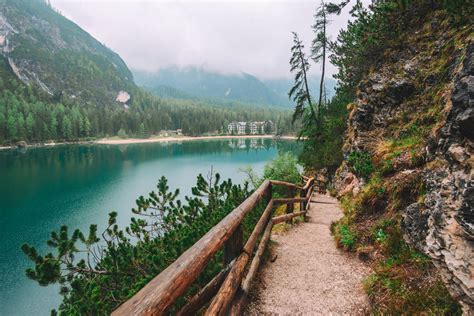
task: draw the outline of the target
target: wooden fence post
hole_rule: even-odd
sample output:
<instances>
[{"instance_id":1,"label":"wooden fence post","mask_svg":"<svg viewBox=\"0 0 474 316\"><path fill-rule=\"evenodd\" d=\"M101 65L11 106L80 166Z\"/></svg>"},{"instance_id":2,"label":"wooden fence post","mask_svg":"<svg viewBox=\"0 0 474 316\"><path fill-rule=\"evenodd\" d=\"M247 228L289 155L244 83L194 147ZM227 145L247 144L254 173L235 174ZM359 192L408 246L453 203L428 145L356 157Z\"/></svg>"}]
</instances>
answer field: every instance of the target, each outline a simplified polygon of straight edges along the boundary
<instances>
[{"instance_id":1,"label":"wooden fence post","mask_svg":"<svg viewBox=\"0 0 474 316\"><path fill-rule=\"evenodd\" d=\"M294 203L288 203L286 207L286 214L290 214L293 213L294 209ZM293 198L294 196L294 188L290 187L288 187L288 196L289 198ZM287 224L291 224L292 223L292 219L291 219L287 221Z\"/></svg>"},{"instance_id":2,"label":"wooden fence post","mask_svg":"<svg viewBox=\"0 0 474 316\"><path fill-rule=\"evenodd\" d=\"M224 248L224 266L227 266L229 264L236 258L241 254L243 246L243 234L242 227L240 224L235 231L231 236L225 243Z\"/></svg>"},{"instance_id":3,"label":"wooden fence post","mask_svg":"<svg viewBox=\"0 0 474 316\"><path fill-rule=\"evenodd\" d=\"M272 198L273 196L273 186L271 182L270 182L268 190L266 195L264 199L265 200L265 204L268 204Z\"/></svg>"},{"instance_id":4,"label":"wooden fence post","mask_svg":"<svg viewBox=\"0 0 474 316\"><path fill-rule=\"evenodd\" d=\"M306 202L304 201L303 200L300 204L300 210L298 211L302 211L306 210ZM306 189L302 189L301 192L301 197L306 197L307 193L307 190Z\"/></svg>"}]
</instances>

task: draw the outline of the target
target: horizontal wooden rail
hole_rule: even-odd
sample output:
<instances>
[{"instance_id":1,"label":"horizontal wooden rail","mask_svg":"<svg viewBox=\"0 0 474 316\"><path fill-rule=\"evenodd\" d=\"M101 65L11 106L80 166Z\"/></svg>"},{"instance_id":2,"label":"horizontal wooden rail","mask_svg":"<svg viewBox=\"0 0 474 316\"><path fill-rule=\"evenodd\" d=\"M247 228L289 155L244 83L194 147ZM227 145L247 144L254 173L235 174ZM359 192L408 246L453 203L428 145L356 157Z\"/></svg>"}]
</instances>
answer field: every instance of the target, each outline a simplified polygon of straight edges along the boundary
<instances>
[{"instance_id":1,"label":"horizontal wooden rail","mask_svg":"<svg viewBox=\"0 0 474 316\"><path fill-rule=\"evenodd\" d=\"M305 191L309 189L314 183L314 178L310 178L309 181L308 179L305 185L305 186L301 189Z\"/></svg>"},{"instance_id":2,"label":"horizontal wooden rail","mask_svg":"<svg viewBox=\"0 0 474 316\"><path fill-rule=\"evenodd\" d=\"M288 204L303 202L307 202L309 198L305 197L297 197L295 198L281 198L273 199L273 201L275 205Z\"/></svg>"},{"instance_id":3,"label":"horizontal wooden rail","mask_svg":"<svg viewBox=\"0 0 474 316\"><path fill-rule=\"evenodd\" d=\"M247 254L251 254L255 246L258 237L262 231L265 227L271 215L273 208L274 204L273 200L270 200L270 201L267 205L263 213L247 241L244 247L243 246L243 251L247 253Z\"/></svg>"},{"instance_id":4,"label":"horizontal wooden rail","mask_svg":"<svg viewBox=\"0 0 474 316\"><path fill-rule=\"evenodd\" d=\"M250 257L247 253L243 252L238 258L234 266L229 273L226 279L218 292L215 297L206 311L205 315L225 315L236 293L239 288L245 269L247 263Z\"/></svg>"},{"instance_id":5,"label":"horizontal wooden rail","mask_svg":"<svg viewBox=\"0 0 474 316\"><path fill-rule=\"evenodd\" d=\"M196 294L178 311L176 315L179 316L193 315L203 306L213 298L218 291L220 287L224 281L235 261L234 260L224 269L219 272L211 281Z\"/></svg>"},{"instance_id":6,"label":"horizontal wooden rail","mask_svg":"<svg viewBox=\"0 0 474 316\"><path fill-rule=\"evenodd\" d=\"M271 180L269 181L273 184L271 185L279 185L294 188L299 189L303 189L303 187L292 183L283 181L275 180Z\"/></svg>"},{"instance_id":7,"label":"horizontal wooden rail","mask_svg":"<svg viewBox=\"0 0 474 316\"><path fill-rule=\"evenodd\" d=\"M262 257L267 244L270 237L273 225L273 221L270 221L267 226L259 244L257 251L250 265L250 267L245 278L242 282L241 288L238 293L236 298L232 304L231 309L229 315L242 315L244 306L245 306L252 283L257 273L260 263Z\"/></svg>"},{"instance_id":8,"label":"horizontal wooden rail","mask_svg":"<svg viewBox=\"0 0 474 316\"><path fill-rule=\"evenodd\" d=\"M245 267L253 252L258 237L268 223L274 204L271 199L263 213L243 248L243 251L237 260L237 262L231 270L216 296L207 310L206 315L218 315L225 313L229 308L242 280Z\"/></svg>"},{"instance_id":9,"label":"horizontal wooden rail","mask_svg":"<svg viewBox=\"0 0 474 316\"><path fill-rule=\"evenodd\" d=\"M306 211L299 211L301 212L296 212L279 216L273 218L272 220L274 225L278 224L279 223L287 221L293 218L299 216L304 215L308 212Z\"/></svg>"},{"instance_id":10,"label":"horizontal wooden rail","mask_svg":"<svg viewBox=\"0 0 474 316\"><path fill-rule=\"evenodd\" d=\"M196 294L190 298L177 314L182 315L195 314L211 300L205 315L223 315L229 312L233 315L240 314L245 304L252 281L255 277L266 245L270 237L273 225L290 219L297 216L305 215L308 209L314 185L314 178L303 177L306 183L302 186L283 181L273 180L267 180L249 197L222 220L170 265L131 298L116 309L111 315L158 315L165 314L172 304L187 291L219 249L225 245L224 258L224 269L220 272ZM241 224L246 215L262 200L268 201L266 206L248 239L243 246ZM271 199L272 185L287 186L290 198ZM272 218L273 209L280 204L287 204L287 210L288 214ZM300 212L293 212L293 203L301 203ZM253 253L260 234L261 236L255 255ZM299 197L294 197L296 190L300 190ZM251 262L247 272L247 264Z\"/></svg>"},{"instance_id":11,"label":"horizontal wooden rail","mask_svg":"<svg viewBox=\"0 0 474 316\"><path fill-rule=\"evenodd\" d=\"M314 189L314 185L312 186L308 189L307 195L306 193L307 202L304 208L305 210L309 210L311 199Z\"/></svg>"}]
</instances>

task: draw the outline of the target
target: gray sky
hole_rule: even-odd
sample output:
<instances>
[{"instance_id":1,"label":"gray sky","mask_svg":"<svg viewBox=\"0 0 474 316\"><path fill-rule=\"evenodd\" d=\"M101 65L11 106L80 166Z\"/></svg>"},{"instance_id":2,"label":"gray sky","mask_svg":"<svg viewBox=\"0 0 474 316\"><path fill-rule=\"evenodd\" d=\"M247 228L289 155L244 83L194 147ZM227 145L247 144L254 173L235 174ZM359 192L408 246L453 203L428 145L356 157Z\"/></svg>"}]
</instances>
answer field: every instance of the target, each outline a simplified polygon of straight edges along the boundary
<instances>
[{"instance_id":1,"label":"gray sky","mask_svg":"<svg viewBox=\"0 0 474 316\"><path fill-rule=\"evenodd\" d=\"M272 78L291 77L288 64L292 42L291 31L297 31L308 49L312 38L313 15L320 1L276 1L264 0L176 1L157 0L153 1L123 0L119 1L107 0L51 0L52 5L67 17L119 54L132 69L156 71L163 67L174 65L181 67L190 66L202 66L207 69L227 73L247 72L262 78ZM348 13L344 12L340 17L333 17L329 32L334 40L340 28L346 26ZM311 74L317 74L320 70L320 66L312 64ZM328 70L331 74L335 72L335 68L331 65Z\"/></svg>"}]
</instances>

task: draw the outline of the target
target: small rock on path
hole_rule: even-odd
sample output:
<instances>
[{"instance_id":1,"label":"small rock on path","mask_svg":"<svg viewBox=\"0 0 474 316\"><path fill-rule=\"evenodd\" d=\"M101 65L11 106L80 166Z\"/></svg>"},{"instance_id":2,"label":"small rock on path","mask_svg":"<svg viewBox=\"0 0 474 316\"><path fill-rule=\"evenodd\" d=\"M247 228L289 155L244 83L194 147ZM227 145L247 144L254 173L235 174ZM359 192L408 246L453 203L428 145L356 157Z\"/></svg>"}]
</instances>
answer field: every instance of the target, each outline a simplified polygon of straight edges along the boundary
<instances>
[{"instance_id":1,"label":"small rock on path","mask_svg":"<svg viewBox=\"0 0 474 316\"><path fill-rule=\"evenodd\" d=\"M356 258L336 248L335 242L330 232L330 223L342 217L342 211L337 200L326 195L314 194L308 217L308 221L291 228L288 232L281 235L272 235L274 254L278 258L273 262L268 261L260 272L259 282L256 286L256 292L249 306L246 314L257 315L265 314L278 315L308 315L323 314L327 315L354 314L365 314L368 310L368 299L363 289L362 282L364 278L370 274L370 269Z\"/></svg>"}]
</instances>

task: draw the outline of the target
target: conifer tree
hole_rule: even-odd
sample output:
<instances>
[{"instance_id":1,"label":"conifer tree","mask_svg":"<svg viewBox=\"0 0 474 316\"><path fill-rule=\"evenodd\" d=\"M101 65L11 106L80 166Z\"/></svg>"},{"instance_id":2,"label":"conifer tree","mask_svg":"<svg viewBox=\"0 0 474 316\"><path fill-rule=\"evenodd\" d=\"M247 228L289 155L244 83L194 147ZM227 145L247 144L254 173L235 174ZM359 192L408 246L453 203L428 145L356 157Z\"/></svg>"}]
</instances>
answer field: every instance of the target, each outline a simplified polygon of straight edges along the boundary
<instances>
[{"instance_id":1,"label":"conifer tree","mask_svg":"<svg viewBox=\"0 0 474 316\"><path fill-rule=\"evenodd\" d=\"M323 95L325 91L324 81L325 77L326 52L328 48L329 40L327 36L327 26L329 22L327 18L327 10L323 0L321 4L317 11L315 15L315 24L312 26L315 36L312 42L311 53L311 59L316 63L322 62L322 70L321 74L319 94L319 98L317 106L317 117L319 118L321 114L321 108L323 105Z\"/></svg>"},{"instance_id":2,"label":"conifer tree","mask_svg":"<svg viewBox=\"0 0 474 316\"><path fill-rule=\"evenodd\" d=\"M7 122L7 137L12 140L17 140L17 123L15 118L16 117L12 115L8 117Z\"/></svg>"},{"instance_id":3,"label":"conifer tree","mask_svg":"<svg viewBox=\"0 0 474 316\"><path fill-rule=\"evenodd\" d=\"M58 122L55 116L54 116L51 117L50 130L51 138L56 139L57 137L57 130ZM54 115L54 113L52 114Z\"/></svg>"},{"instance_id":4,"label":"conifer tree","mask_svg":"<svg viewBox=\"0 0 474 316\"><path fill-rule=\"evenodd\" d=\"M85 115L83 122L83 130L84 134L83 136L89 137L91 133L91 124L89 118L86 116Z\"/></svg>"},{"instance_id":5,"label":"conifer tree","mask_svg":"<svg viewBox=\"0 0 474 316\"><path fill-rule=\"evenodd\" d=\"M250 126L250 122L247 122L245 126L245 134L248 135L251 133Z\"/></svg>"},{"instance_id":6,"label":"conifer tree","mask_svg":"<svg viewBox=\"0 0 474 316\"><path fill-rule=\"evenodd\" d=\"M0 140L5 138L5 134L4 133L6 122L5 115L0 110Z\"/></svg>"},{"instance_id":7,"label":"conifer tree","mask_svg":"<svg viewBox=\"0 0 474 316\"><path fill-rule=\"evenodd\" d=\"M146 134L146 131L144 123L141 123L139 126L138 132L138 136L141 138L145 138Z\"/></svg>"},{"instance_id":8,"label":"conifer tree","mask_svg":"<svg viewBox=\"0 0 474 316\"><path fill-rule=\"evenodd\" d=\"M34 126L35 122L32 113L30 112L27 117L26 122L26 127L27 137L30 141L31 140L35 137L34 132Z\"/></svg>"},{"instance_id":9,"label":"conifer tree","mask_svg":"<svg viewBox=\"0 0 474 316\"><path fill-rule=\"evenodd\" d=\"M73 135L73 129L71 120L68 115L65 115L63 118L62 127L63 137L67 140L71 140Z\"/></svg>"},{"instance_id":10,"label":"conifer tree","mask_svg":"<svg viewBox=\"0 0 474 316\"><path fill-rule=\"evenodd\" d=\"M312 118L316 117L311 99L310 93L307 80L307 73L310 66L307 58L304 53L304 46L302 42L299 38L296 32L293 32L293 40L294 44L292 48L291 47L292 56L290 60L291 72L296 72L295 76L294 85L289 92L289 97L296 103L293 118L293 122L297 119L303 117L306 108L309 108Z\"/></svg>"}]
</instances>

